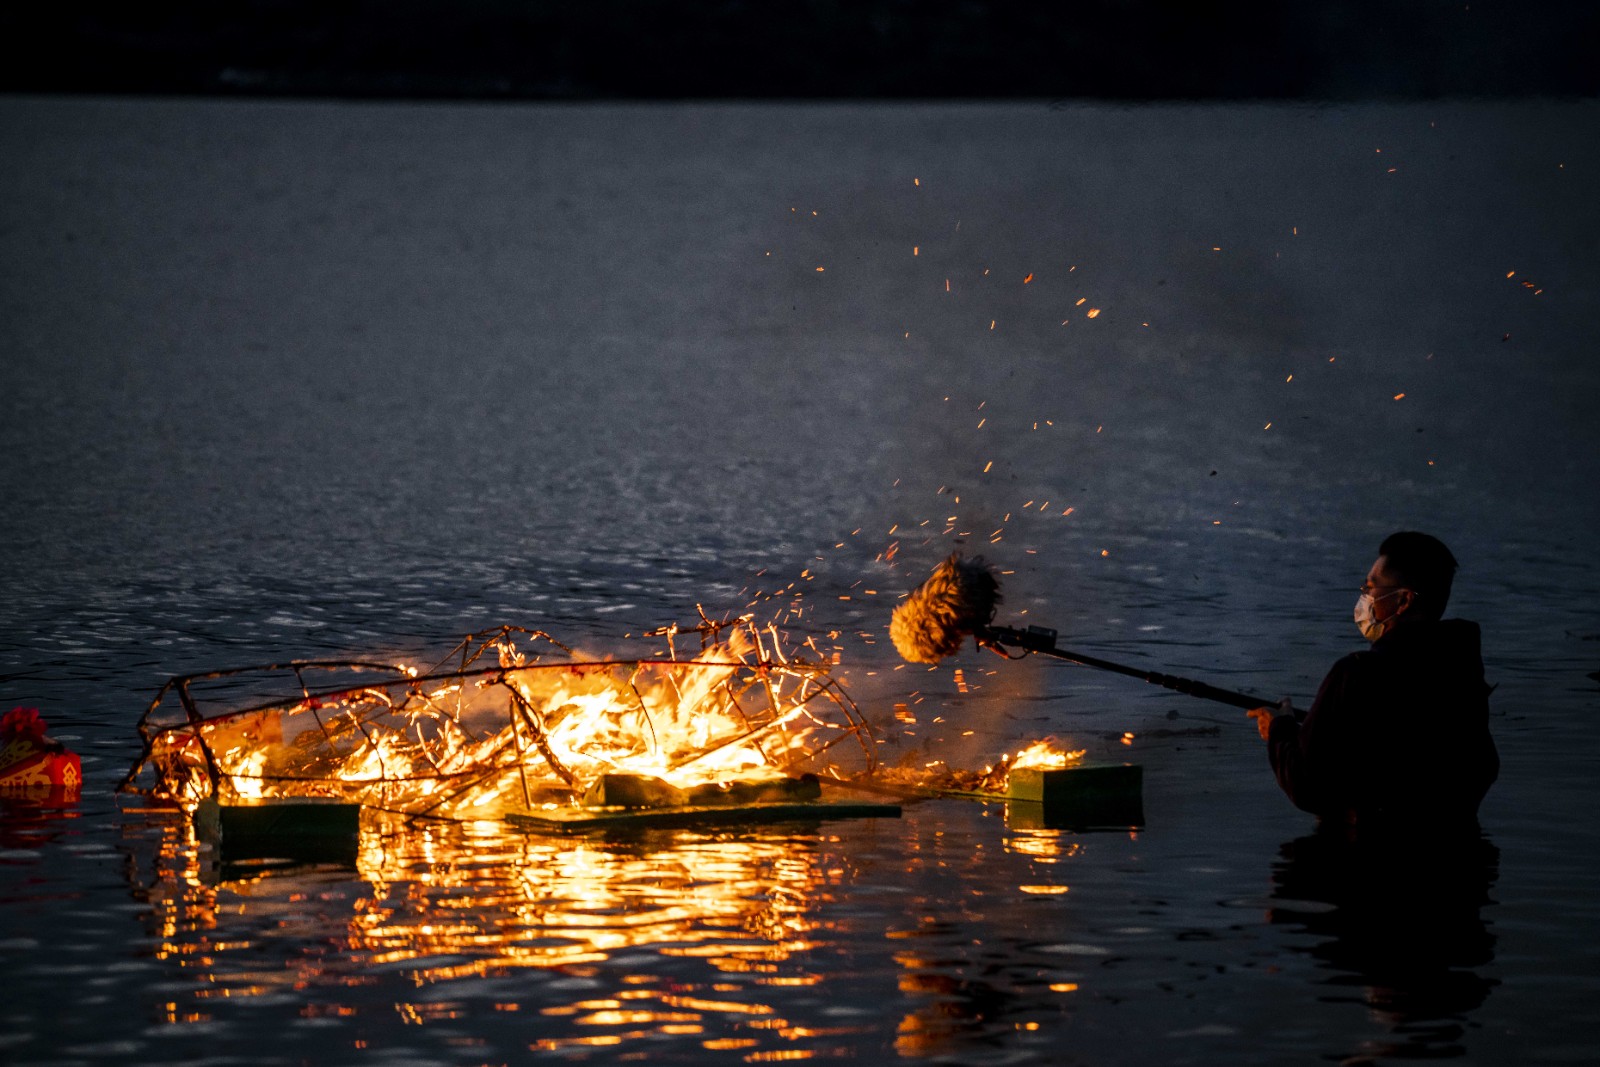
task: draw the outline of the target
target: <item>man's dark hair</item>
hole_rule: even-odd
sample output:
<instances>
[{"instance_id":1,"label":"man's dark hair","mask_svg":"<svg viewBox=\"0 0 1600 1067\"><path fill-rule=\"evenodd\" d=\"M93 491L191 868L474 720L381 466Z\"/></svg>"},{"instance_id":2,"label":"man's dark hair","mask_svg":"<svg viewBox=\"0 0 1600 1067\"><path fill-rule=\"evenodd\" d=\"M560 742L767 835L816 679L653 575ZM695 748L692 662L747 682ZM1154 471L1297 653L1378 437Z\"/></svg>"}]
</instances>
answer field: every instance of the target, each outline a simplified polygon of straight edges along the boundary
<instances>
[{"instance_id":1,"label":"man's dark hair","mask_svg":"<svg viewBox=\"0 0 1600 1067\"><path fill-rule=\"evenodd\" d=\"M1381 543L1378 554L1385 559L1385 569L1392 573L1400 584L1414 591L1417 596L1415 611L1424 618L1441 619L1450 595L1453 578L1459 564L1446 546L1433 536L1413 531L1404 531L1392 534Z\"/></svg>"}]
</instances>

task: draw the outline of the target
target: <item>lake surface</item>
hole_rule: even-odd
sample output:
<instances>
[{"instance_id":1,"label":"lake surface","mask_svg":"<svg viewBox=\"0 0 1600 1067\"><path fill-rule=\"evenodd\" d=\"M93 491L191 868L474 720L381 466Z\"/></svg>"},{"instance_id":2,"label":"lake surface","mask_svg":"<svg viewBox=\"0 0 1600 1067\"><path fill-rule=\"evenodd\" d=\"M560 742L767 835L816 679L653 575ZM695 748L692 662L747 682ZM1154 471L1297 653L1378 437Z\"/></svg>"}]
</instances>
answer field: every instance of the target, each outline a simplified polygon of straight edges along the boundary
<instances>
[{"instance_id":1,"label":"lake surface","mask_svg":"<svg viewBox=\"0 0 1600 1067\"><path fill-rule=\"evenodd\" d=\"M85 761L82 800L61 810L7 802L0 816L0 1050L8 1063L505 1063L537 1053L597 1061L907 1057L961 1063L1265 1063L1445 1058L1484 1063L1580 1063L1600 1059L1600 855L1592 719L1600 694L1595 315L1600 298L1600 105L1590 102L1112 108L1033 105L386 106L8 97L0 105L0 706L33 705ZM877 729L884 761L978 766L1043 735L1145 767L1143 829L1083 834L1029 827L999 806L950 800L907 806L901 818L554 839L490 823L367 826L354 864L225 866L174 817L111 791L139 748L133 724L167 676L294 657L346 655L430 662L464 634L506 623L542 628L590 654L649 655L643 630L697 615L751 612L838 649L838 674ZM1006 573L1001 622L1057 627L1067 648L1305 704L1331 661L1360 644L1349 609L1381 537L1403 527L1437 533L1462 561L1452 612L1482 622L1502 774L1483 808L1484 846L1450 867L1352 864L1326 852L1274 785L1254 730L1238 712L1080 667L967 653L936 669L900 667L885 637L892 604L952 548L982 553Z\"/></svg>"}]
</instances>

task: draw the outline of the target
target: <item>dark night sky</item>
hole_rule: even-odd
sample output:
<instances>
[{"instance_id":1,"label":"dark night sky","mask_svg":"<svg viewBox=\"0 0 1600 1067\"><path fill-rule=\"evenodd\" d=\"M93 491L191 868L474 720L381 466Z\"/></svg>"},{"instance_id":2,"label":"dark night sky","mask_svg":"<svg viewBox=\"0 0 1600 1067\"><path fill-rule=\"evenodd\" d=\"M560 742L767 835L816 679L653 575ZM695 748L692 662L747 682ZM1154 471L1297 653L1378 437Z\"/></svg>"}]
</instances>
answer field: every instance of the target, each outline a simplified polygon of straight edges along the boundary
<instances>
[{"instance_id":1,"label":"dark night sky","mask_svg":"<svg viewBox=\"0 0 1600 1067\"><path fill-rule=\"evenodd\" d=\"M246 0L229 4L192 0L131 4L95 1L57 6L9 5L0 16L0 91L441 98L580 99L801 98L1380 99L1597 95L1600 69L1592 54L1600 35L1600 5L1584 0L1354 0L1347 2L1116 0L981 2L974 0L598 0L586 4L545 0Z\"/></svg>"}]
</instances>

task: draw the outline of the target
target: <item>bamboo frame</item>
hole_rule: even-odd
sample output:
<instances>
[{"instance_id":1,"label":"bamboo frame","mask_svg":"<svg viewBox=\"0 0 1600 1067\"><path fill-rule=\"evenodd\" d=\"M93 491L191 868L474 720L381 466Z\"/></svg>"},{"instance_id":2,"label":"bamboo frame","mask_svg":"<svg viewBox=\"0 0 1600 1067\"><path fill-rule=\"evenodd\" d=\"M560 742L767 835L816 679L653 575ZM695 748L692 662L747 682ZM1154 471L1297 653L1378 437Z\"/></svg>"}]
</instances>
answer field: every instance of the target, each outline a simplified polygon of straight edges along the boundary
<instances>
[{"instance_id":1,"label":"bamboo frame","mask_svg":"<svg viewBox=\"0 0 1600 1067\"><path fill-rule=\"evenodd\" d=\"M542 632L504 627L486 634L468 635L426 673L364 660L298 660L174 677L163 685L137 723L143 748L118 786L121 792L151 793L201 787L191 774L203 771L208 795L219 798L251 779L263 795L335 795L387 807L398 802L407 814L430 814L515 769L525 805L535 805L529 772L535 765L569 789L581 791L579 776L552 747L547 724L519 687L550 671L606 675L632 692L650 750L660 750L651 707L638 687L642 675L662 671L681 699L680 677L687 672L710 670L729 672L708 692L744 726L733 734L712 738L698 751L678 754L672 766L682 768L735 745L752 744L763 759L775 759L758 738L790 729L798 722L828 728L816 741L794 748L779 769L813 759L852 736L859 743L869 774L876 764L875 747L867 721L822 665L770 657L758 640L755 660L649 660L529 662L512 644L512 634L546 640L570 656L570 650ZM245 772L219 757L214 741L220 730L275 716L309 715L324 751L315 757L329 762L328 774ZM496 734L475 735L462 719L465 695L473 688L503 694L507 728L500 743L478 754L474 766L451 771L430 744L443 748L445 758L458 758L461 744L482 743ZM263 684L276 674L292 674L294 695L211 711L196 683L239 680ZM389 766L374 731L380 724L411 746L402 752L411 769ZM378 774L348 779L333 777L337 763L365 757L368 752L378 761ZM358 683L320 687L307 683L314 671L379 674ZM705 620L698 628L705 648L725 625ZM437 785L403 803L395 797L428 781ZM744 702L754 690L766 697L766 708L751 708ZM190 744L198 746L199 766L180 753ZM439 724L430 741L419 724L429 719ZM140 787L140 776L154 769L156 786ZM455 707L435 699L441 694L454 694ZM180 772L191 777L167 783L165 775ZM418 762L425 762L434 773L416 774ZM494 665L483 662L489 651L496 652ZM303 750L306 731L294 739ZM225 754L237 759L239 745ZM174 695L182 711L170 708Z\"/></svg>"}]
</instances>

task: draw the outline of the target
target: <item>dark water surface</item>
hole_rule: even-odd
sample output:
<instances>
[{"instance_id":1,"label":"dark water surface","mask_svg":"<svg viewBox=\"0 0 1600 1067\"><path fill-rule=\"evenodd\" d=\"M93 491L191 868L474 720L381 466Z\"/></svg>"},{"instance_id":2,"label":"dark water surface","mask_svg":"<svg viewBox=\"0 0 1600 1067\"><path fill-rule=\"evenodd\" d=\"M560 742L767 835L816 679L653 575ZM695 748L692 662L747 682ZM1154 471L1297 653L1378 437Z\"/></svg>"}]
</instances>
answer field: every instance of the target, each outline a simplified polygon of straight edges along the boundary
<instances>
[{"instance_id":1,"label":"dark water surface","mask_svg":"<svg viewBox=\"0 0 1600 1067\"><path fill-rule=\"evenodd\" d=\"M1580 1063L1600 1058L1595 749L1600 587L1593 562L1600 470L1594 313L1600 302L1600 107L1592 103L1438 104L1342 108L947 106L432 107L5 99L0 112L0 706L33 705L84 758L87 787L75 807L0 811L0 1053L7 1063L502 1063L540 1052L574 1058L751 1061L900 1055L963 1063L1268 1063L1442 1057L1485 1063ZM1047 733L1145 768L1146 828L1130 834L1032 830L997 807L951 801L907 807L902 819L553 839L483 824L367 827L354 866L224 866L177 821L110 793L137 748L133 722L163 679L182 672L332 652L428 659L466 632L506 622L543 628L593 653L641 652L641 629L751 606L840 648L840 674L879 729L886 761L976 763ZM1358 644L1349 609L1379 539L1398 527L1438 533L1463 561L1453 611L1482 622L1504 772L1485 805L1482 846L1438 861L1332 853L1272 784L1256 735L1237 712L1065 664L965 656L937 670L899 669L883 634L894 598L954 546L983 551L1007 573L1003 621L1054 625L1070 648L1305 703L1331 660Z\"/></svg>"}]
</instances>

